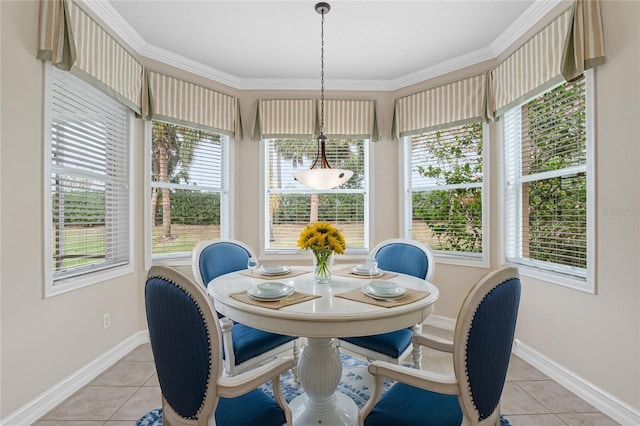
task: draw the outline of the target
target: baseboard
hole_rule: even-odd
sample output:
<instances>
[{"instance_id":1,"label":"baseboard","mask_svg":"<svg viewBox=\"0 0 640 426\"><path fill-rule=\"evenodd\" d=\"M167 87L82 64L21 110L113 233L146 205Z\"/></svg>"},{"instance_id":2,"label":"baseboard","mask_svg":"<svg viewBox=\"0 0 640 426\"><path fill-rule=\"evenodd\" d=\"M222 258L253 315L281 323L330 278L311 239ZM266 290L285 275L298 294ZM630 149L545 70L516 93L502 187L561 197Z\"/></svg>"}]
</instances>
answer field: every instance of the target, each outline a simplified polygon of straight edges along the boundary
<instances>
[{"instance_id":1,"label":"baseboard","mask_svg":"<svg viewBox=\"0 0 640 426\"><path fill-rule=\"evenodd\" d=\"M451 318L437 315L431 315L421 324L434 327L453 332L455 328L455 318Z\"/></svg>"},{"instance_id":2,"label":"baseboard","mask_svg":"<svg viewBox=\"0 0 640 426\"><path fill-rule=\"evenodd\" d=\"M52 409L76 392L118 361L136 347L149 341L148 331L144 330L136 333L79 370L52 387L5 418L0 421L0 425L7 426L21 426L34 423Z\"/></svg>"},{"instance_id":3,"label":"baseboard","mask_svg":"<svg viewBox=\"0 0 640 426\"><path fill-rule=\"evenodd\" d=\"M614 420L624 426L633 426L640 425L640 411L580 377L537 351L516 339L513 348L513 353L551 378Z\"/></svg>"},{"instance_id":4,"label":"baseboard","mask_svg":"<svg viewBox=\"0 0 640 426\"><path fill-rule=\"evenodd\" d=\"M513 353L551 378L605 414L624 426L635 426L640 425L640 411L587 381L530 347L516 339L513 346ZM431 314L423 324L429 326L452 332L455 327L455 319Z\"/></svg>"}]
</instances>

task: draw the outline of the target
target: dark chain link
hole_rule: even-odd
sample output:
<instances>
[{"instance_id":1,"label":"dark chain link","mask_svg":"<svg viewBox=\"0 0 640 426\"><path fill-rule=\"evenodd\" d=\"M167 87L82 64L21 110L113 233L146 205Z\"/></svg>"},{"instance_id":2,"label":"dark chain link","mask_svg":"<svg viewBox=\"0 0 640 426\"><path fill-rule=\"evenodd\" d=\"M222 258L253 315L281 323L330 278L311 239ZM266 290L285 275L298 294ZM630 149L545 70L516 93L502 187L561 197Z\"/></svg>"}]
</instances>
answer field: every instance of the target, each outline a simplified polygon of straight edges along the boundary
<instances>
[{"instance_id":1,"label":"dark chain link","mask_svg":"<svg viewBox=\"0 0 640 426\"><path fill-rule=\"evenodd\" d=\"M324 134L324 23L325 13L323 9L321 16L322 16L321 21L321 115L320 134Z\"/></svg>"}]
</instances>

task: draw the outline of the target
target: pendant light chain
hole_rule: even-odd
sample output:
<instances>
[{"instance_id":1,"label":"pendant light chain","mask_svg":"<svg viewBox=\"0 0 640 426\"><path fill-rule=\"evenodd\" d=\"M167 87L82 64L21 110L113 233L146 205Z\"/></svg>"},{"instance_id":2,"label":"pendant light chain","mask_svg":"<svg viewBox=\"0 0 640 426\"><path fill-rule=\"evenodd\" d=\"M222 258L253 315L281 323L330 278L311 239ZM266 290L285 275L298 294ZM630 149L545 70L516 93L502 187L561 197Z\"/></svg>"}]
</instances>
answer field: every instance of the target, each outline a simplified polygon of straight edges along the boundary
<instances>
[{"instance_id":1,"label":"pendant light chain","mask_svg":"<svg viewBox=\"0 0 640 426\"><path fill-rule=\"evenodd\" d=\"M321 114L320 135L324 134L324 27L325 11L323 8L321 15L322 16L321 21Z\"/></svg>"},{"instance_id":2,"label":"pendant light chain","mask_svg":"<svg viewBox=\"0 0 640 426\"><path fill-rule=\"evenodd\" d=\"M325 2L320 2L315 5L315 11L322 15L321 24L321 110L320 133L317 138L317 151L315 160L307 170L294 172L294 178L301 183L309 188L316 190L327 190L335 188L341 185L350 179L353 175L353 171L341 169L332 169L326 158L325 144L327 139L324 133L324 26L325 14L329 12L330 8L329 4Z\"/></svg>"}]
</instances>

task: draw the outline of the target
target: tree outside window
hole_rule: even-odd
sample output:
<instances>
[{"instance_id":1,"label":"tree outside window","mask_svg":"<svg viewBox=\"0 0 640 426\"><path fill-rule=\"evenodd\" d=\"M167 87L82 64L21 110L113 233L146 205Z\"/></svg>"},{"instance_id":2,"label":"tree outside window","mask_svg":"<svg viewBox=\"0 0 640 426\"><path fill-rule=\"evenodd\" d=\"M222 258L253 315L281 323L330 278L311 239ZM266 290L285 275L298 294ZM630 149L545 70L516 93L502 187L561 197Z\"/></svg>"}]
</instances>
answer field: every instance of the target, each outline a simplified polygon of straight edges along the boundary
<instances>
[{"instance_id":1,"label":"tree outside window","mask_svg":"<svg viewBox=\"0 0 640 426\"><path fill-rule=\"evenodd\" d=\"M439 251L455 253L482 253L482 236L483 137L483 127L481 121L447 128L430 131L407 138L408 187L410 194L410 207L411 215L410 234L412 238L424 243Z\"/></svg>"},{"instance_id":2,"label":"tree outside window","mask_svg":"<svg viewBox=\"0 0 640 426\"><path fill-rule=\"evenodd\" d=\"M221 224L224 220L226 198L225 159L227 139L223 135L190 127L159 121L152 122L151 171L151 210L152 254L174 254L190 252L196 243L205 239L220 238L222 235Z\"/></svg>"}]
</instances>

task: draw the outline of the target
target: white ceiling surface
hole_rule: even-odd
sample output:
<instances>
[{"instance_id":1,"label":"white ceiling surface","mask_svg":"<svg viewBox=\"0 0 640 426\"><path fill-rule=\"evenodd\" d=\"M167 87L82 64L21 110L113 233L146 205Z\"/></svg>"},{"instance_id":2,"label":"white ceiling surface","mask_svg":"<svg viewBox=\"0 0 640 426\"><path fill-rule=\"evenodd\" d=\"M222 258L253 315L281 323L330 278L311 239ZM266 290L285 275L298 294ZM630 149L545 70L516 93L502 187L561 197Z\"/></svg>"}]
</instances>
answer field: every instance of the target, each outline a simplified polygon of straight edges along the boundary
<instances>
[{"instance_id":1,"label":"white ceiling surface","mask_svg":"<svg viewBox=\"0 0 640 426\"><path fill-rule=\"evenodd\" d=\"M240 89L282 88L297 89L319 88L320 78L320 31L321 17L315 10L316 1L300 0L278 1L111 0L85 2L142 55L181 67ZM494 0L360 1L332 0L330 12L325 16L325 84L327 89L382 90L396 89L495 57L554 6L560 0Z\"/></svg>"}]
</instances>

